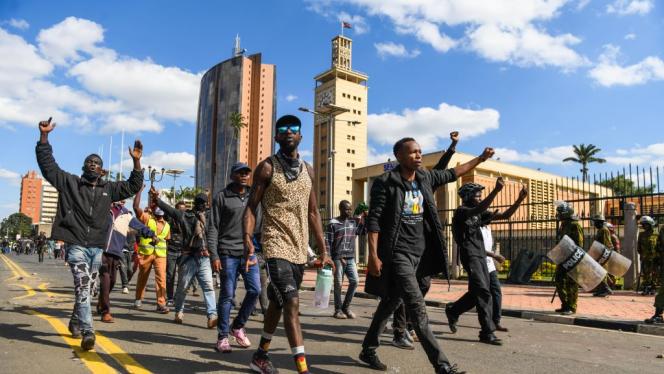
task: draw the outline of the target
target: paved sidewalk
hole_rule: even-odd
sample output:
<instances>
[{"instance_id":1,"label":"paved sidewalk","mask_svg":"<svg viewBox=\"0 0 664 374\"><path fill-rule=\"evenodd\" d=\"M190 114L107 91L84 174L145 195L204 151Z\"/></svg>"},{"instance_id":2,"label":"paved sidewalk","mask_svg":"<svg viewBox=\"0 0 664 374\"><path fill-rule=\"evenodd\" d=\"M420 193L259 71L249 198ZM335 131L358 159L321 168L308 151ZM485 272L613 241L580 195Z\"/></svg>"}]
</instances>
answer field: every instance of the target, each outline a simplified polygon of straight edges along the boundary
<instances>
[{"instance_id":1,"label":"paved sidewalk","mask_svg":"<svg viewBox=\"0 0 664 374\"><path fill-rule=\"evenodd\" d=\"M613 295L604 298L594 297L589 293L580 292L579 296L577 313L574 317L543 316L536 318L540 314L554 314L553 310L560 306L558 297L551 303L554 287L502 284L504 314L508 316L530 318L559 323L578 324L613 329L618 329L645 333L649 326L643 325L643 320L651 316L654 311L654 296L639 296L632 291L615 291ZM466 292L468 284L464 281L453 281L449 292L446 280L435 279L426 298L429 305L439 306L454 301ZM315 287L316 271L311 269L307 269L302 286L308 288ZM364 274L360 274L360 285L357 292L364 292ZM656 334L664 333L664 327L659 327ZM344 281L344 290L348 282Z\"/></svg>"}]
</instances>

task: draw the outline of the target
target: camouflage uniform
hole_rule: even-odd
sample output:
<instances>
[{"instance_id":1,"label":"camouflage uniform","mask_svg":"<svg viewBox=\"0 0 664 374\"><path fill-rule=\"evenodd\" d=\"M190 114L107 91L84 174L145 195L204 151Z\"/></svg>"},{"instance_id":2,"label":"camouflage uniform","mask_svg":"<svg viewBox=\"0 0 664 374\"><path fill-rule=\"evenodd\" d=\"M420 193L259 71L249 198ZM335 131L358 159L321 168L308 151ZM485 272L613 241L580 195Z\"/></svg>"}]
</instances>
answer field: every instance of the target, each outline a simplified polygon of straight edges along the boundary
<instances>
[{"instance_id":1,"label":"camouflage uniform","mask_svg":"<svg viewBox=\"0 0 664 374\"><path fill-rule=\"evenodd\" d=\"M642 267L641 272L643 281L641 283L645 291L647 287L654 287L658 281L657 276L658 260L660 256L657 255L657 247L658 235L654 227L640 232L638 237L637 250L640 256Z\"/></svg>"},{"instance_id":2,"label":"camouflage uniform","mask_svg":"<svg viewBox=\"0 0 664 374\"><path fill-rule=\"evenodd\" d=\"M657 270L659 282L659 286L655 300L654 306L659 309L664 309L664 230L660 229L657 241L656 252L657 264L659 265Z\"/></svg>"},{"instance_id":3,"label":"camouflage uniform","mask_svg":"<svg viewBox=\"0 0 664 374\"><path fill-rule=\"evenodd\" d=\"M565 310L568 309L576 313L578 294L578 286L574 280L567 276L565 271L562 266L557 266L555 274L555 284L557 292L561 302L561 309ZM565 234L572 239L578 247L583 247L584 236L583 229L577 219L566 219L568 220L563 220L557 234L557 240L560 241Z\"/></svg>"},{"instance_id":4,"label":"camouflage uniform","mask_svg":"<svg viewBox=\"0 0 664 374\"><path fill-rule=\"evenodd\" d=\"M598 229L595 235L594 240L604 245L607 249L614 250L614 247L612 235L608 228L605 226L600 229ZM615 276L607 273L607 275L603 281L603 283L608 284L608 286L613 287L615 286L616 280Z\"/></svg>"}]
</instances>

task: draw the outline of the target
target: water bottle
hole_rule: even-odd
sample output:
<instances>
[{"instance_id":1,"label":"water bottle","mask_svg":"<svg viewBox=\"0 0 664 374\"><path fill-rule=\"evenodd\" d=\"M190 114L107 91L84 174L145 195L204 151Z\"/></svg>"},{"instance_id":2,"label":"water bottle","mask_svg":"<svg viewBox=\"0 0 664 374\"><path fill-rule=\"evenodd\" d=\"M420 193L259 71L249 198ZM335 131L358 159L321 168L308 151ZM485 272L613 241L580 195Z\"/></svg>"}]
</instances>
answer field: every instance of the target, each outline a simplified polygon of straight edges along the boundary
<instances>
[{"instance_id":1,"label":"water bottle","mask_svg":"<svg viewBox=\"0 0 664 374\"><path fill-rule=\"evenodd\" d=\"M333 278L332 269L327 266L323 268L318 270L314 298L314 305L316 308L325 309L329 306L330 293L332 286L333 282Z\"/></svg>"}]
</instances>

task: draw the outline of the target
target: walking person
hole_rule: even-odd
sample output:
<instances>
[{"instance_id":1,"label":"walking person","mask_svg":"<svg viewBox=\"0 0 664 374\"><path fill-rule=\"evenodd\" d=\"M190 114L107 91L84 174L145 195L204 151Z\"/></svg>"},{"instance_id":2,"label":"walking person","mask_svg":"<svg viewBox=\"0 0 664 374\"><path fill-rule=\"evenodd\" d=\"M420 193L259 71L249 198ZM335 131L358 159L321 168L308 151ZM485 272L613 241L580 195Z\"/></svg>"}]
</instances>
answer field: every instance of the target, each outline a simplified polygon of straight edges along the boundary
<instances>
[{"instance_id":1,"label":"walking person","mask_svg":"<svg viewBox=\"0 0 664 374\"><path fill-rule=\"evenodd\" d=\"M263 217L261 239L270 282L268 289L269 305L264 318L263 330L258 348L254 354L250 366L254 372L266 374L278 372L271 362L268 353L273 336L282 314L284 315L284 325L295 364L298 373L309 373L305 356L304 343L299 318L299 296L298 291L303 278L304 266L307 261L307 251L309 239L309 229L313 232L322 265L334 265L325 248L325 244L316 195L313 185L313 168L299 157L298 147L302 139L301 122L295 115L285 115L277 120L275 140L280 146L276 154L261 162L256 168L252 190L244 216L243 229L245 271L249 272L251 267L256 267L255 250L252 239L256 223L257 208L261 204Z\"/></svg>"},{"instance_id":2,"label":"walking person","mask_svg":"<svg viewBox=\"0 0 664 374\"><path fill-rule=\"evenodd\" d=\"M178 278L174 304L175 310L174 322L182 325L184 316L184 306L187 290L192 280L197 278L203 293L203 297L206 305L207 323L207 328L212 329L217 325L218 317L212 275L212 262L217 259L216 255L208 250L206 235L207 225L209 221L209 216L207 211L208 203L208 196L204 192L196 195L192 209L188 210L183 210L172 207L160 199L156 190L151 187L150 194L152 200L160 210L164 210L169 217L182 229L181 245L182 253L178 260Z\"/></svg>"},{"instance_id":3,"label":"walking person","mask_svg":"<svg viewBox=\"0 0 664 374\"><path fill-rule=\"evenodd\" d=\"M122 256L120 262L120 275L122 286L122 294L129 294L129 285L134 273L133 258L135 254L134 249L136 245L136 238L137 232L131 228L129 228L126 235L125 242L122 249Z\"/></svg>"},{"instance_id":4,"label":"walking person","mask_svg":"<svg viewBox=\"0 0 664 374\"><path fill-rule=\"evenodd\" d=\"M564 315L570 315L576 313L578 297L578 284L568 276L566 271L563 266L557 266L554 278L556 287L556 291L561 302L561 307L555 311ZM584 233L572 206L568 202L563 202L556 207L556 217L559 222L556 241L560 241L566 234L577 246L583 248L584 240Z\"/></svg>"},{"instance_id":5,"label":"walking person","mask_svg":"<svg viewBox=\"0 0 664 374\"><path fill-rule=\"evenodd\" d=\"M214 197L211 212L211 219L208 228L208 246L211 252L217 253L219 257L213 263L213 270L220 273L221 279L218 307L219 317L217 328L218 334L216 350L223 353L228 353L232 351L229 339L230 335L241 348L247 348L251 346L244 327L254 309L260 293L260 275L258 266L250 266L247 270L244 264L243 257L244 251L242 225L243 214L250 196L248 182L251 176L251 169L246 163L238 162L231 166L230 178L231 182ZM231 303L235 295L238 279L241 274L246 292L236 317L230 323Z\"/></svg>"},{"instance_id":6,"label":"walking person","mask_svg":"<svg viewBox=\"0 0 664 374\"><path fill-rule=\"evenodd\" d=\"M167 241L170 237L170 226L164 217L164 211L155 207L151 214L142 210L140 207L141 189L134 199L133 206L135 212L140 221L146 225L157 234L159 240L155 243L151 239L143 238L138 239L138 264L139 268L135 294L135 301L134 306L138 309L142 307L142 303L150 273L152 268L154 268L155 278L156 303L157 301L156 311L161 314L168 314L170 311L166 304L166 269Z\"/></svg>"},{"instance_id":7,"label":"walking person","mask_svg":"<svg viewBox=\"0 0 664 374\"><path fill-rule=\"evenodd\" d=\"M388 319L403 301L419 341L422 345L436 373L458 373L457 365L451 365L432 333L423 296L417 278L448 272L447 247L442 232L442 225L438 217L433 194L436 189L462 176L493 155L493 149L487 147L482 155L452 169L442 170L427 170L422 167L422 150L414 138L404 138L394 143L393 152L399 163L397 167L375 179L371 189L371 204L367 221L369 249L366 284L366 292L381 298L363 342L359 359L376 370L387 370L387 366L380 361L376 353L379 344L379 337L384 329Z\"/></svg>"},{"instance_id":8,"label":"walking person","mask_svg":"<svg viewBox=\"0 0 664 374\"><path fill-rule=\"evenodd\" d=\"M85 350L93 349L95 342L95 338L90 307L91 290L95 289L102 255L111 223L109 219L109 207L113 201L118 201L131 197L139 191L143 180L143 174L140 162L142 154L142 143L137 140L129 151L133 161L133 169L127 181L108 182L101 178L102 159L98 155L92 154L85 158L82 169L83 174L79 176L67 173L58 166L52 154L52 148L48 140L49 133L57 126L50 119L39 123L40 139L36 147L37 160L42 174L46 180L58 190L59 194L58 208L52 230L52 238L66 242L66 260L70 267L73 276L75 289L75 303L69 327L72 337L82 336L81 348Z\"/></svg>"},{"instance_id":9,"label":"walking person","mask_svg":"<svg viewBox=\"0 0 664 374\"><path fill-rule=\"evenodd\" d=\"M182 247L182 229L178 223L174 219L170 219L169 223L171 227L171 236L167 243L167 253L166 276L166 287L167 307L173 307L174 303L175 284L178 260L181 255ZM180 201L175 204L175 209L176 209L182 212L186 211L186 204L182 201Z\"/></svg>"},{"instance_id":10,"label":"walking person","mask_svg":"<svg viewBox=\"0 0 664 374\"><path fill-rule=\"evenodd\" d=\"M643 321L648 324L656 324L660 325L664 324L664 251L664 230L660 228L657 240L656 249L656 263L655 261L656 269L656 274L657 278L660 282L654 301L655 312L653 316Z\"/></svg>"},{"instance_id":11,"label":"walking person","mask_svg":"<svg viewBox=\"0 0 664 374\"><path fill-rule=\"evenodd\" d=\"M614 249L612 235L609 229L606 225L606 220L603 214L596 214L591 217L591 220L596 230L595 235L593 239L603 245L608 249L612 250ZM607 273L606 277L603 280L593 292L593 296L598 297L603 297L613 294L611 287L615 286L616 280L615 276Z\"/></svg>"},{"instance_id":12,"label":"walking person","mask_svg":"<svg viewBox=\"0 0 664 374\"><path fill-rule=\"evenodd\" d=\"M335 311L333 317L339 319L352 319L356 318L355 314L349 309L358 284L358 274L355 259L356 244L355 244L357 236L364 233L364 219L366 216L366 212L356 218L352 216L353 210L350 202L346 200L342 200L339 204L340 216L331 219L327 226L325 235L327 247L330 251L332 259L335 263L334 282L334 301ZM349 284L342 303L341 292L344 274L348 278Z\"/></svg>"},{"instance_id":13,"label":"walking person","mask_svg":"<svg viewBox=\"0 0 664 374\"><path fill-rule=\"evenodd\" d=\"M101 321L105 323L113 323L114 320L110 312L110 293L113 289L116 281L116 276L119 268L122 273L121 265L123 258L123 250L129 227L137 231L142 237L151 239L156 243L159 239L156 234L132 215L124 206L125 200L113 203L110 210L112 223L111 229L108 235L108 243L102 256L102 264L99 271L101 284L101 291L99 295L97 309L98 313L101 314Z\"/></svg>"},{"instance_id":14,"label":"walking person","mask_svg":"<svg viewBox=\"0 0 664 374\"><path fill-rule=\"evenodd\" d=\"M507 260L501 255L493 251L494 243L492 232L489 224L487 223L480 227L482 234L484 246L486 253L486 260L489 277L489 288L492 299L492 318L495 327L495 331L508 332L508 328L501 326L502 312L502 293L501 286L495 262L502 264Z\"/></svg>"},{"instance_id":15,"label":"walking person","mask_svg":"<svg viewBox=\"0 0 664 374\"><path fill-rule=\"evenodd\" d=\"M637 244L637 251L641 260L641 272L643 280L641 283L643 291L641 295L654 295L656 290L658 261L657 250L657 244L658 234L656 229L657 225L654 219L649 216L645 215L640 218L639 222L643 229L638 235Z\"/></svg>"}]
</instances>

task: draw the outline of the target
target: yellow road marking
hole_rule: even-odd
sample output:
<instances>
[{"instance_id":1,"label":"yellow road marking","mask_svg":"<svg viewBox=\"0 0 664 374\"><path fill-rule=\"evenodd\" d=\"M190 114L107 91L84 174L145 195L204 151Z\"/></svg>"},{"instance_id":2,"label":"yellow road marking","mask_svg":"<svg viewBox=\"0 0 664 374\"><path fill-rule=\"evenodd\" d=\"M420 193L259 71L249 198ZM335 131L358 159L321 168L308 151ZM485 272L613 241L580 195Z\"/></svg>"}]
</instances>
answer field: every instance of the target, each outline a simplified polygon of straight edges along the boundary
<instances>
[{"instance_id":1,"label":"yellow road marking","mask_svg":"<svg viewBox=\"0 0 664 374\"><path fill-rule=\"evenodd\" d=\"M4 254L1 257L5 263L6 265L14 275L11 277L5 280L6 281L8 281L16 279L20 277L20 275L18 271L12 266Z\"/></svg>"},{"instance_id":2,"label":"yellow road marking","mask_svg":"<svg viewBox=\"0 0 664 374\"><path fill-rule=\"evenodd\" d=\"M85 351L79 347L79 340L71 337L67 327L59 319L34 310L28 310L27 312L45 320L58 332L66 343L73 349L75 353L82 361L91 372L96 374L103 373L116 373L116 371L111 367L94 351Z\"/></svg>"},{"instance_id":3,"label":"yellow road marking","mask_svg":"<svg viewBox=\"0 0 664 374\"><path fill-rule=\"evenodd\" d=\"M25 289L27 293L27 294L11 298L14 300L22 299L25 298L30 297L35 295L36 293L33 288L27 285L19 284L12 284L18 286L19 286Z\"/></svg>"},{"instance_id":4,"label":"yellow road marking","mask_svg":"<svg viewBox=\"0 0 664 374\"><path fill-rule=\"evenodd\" d=\"M48 321L69 345L73 348L76 353L93 373L115 373L116 371L106 364L96 352L92 351L84 351L80 348L78 340L71 338L68 328L57 318L32 310L28 310L29 313L37 316ZM138 362L115 343L98 332L96 332L96 343L117 362L130 373L141 374L147 374L151 372L138 363ZM22 273L28 276L22 268L18 264L14 263L3 255L5 262L9 261L8 266L16 273ZM46 282L41 284L37 287L51 297L57 296L48 290L47 285L50 284ZM28 295L19 296L18 298L33 296L35 292L31 287L18 284L23 287L28 291Z\"/></svg>"},{"instance_id":5,"label":"yellow road marking","mask_svg":"<svg viewBox=\"0 0 664 374\"><path fill-rule=\"evenodd\" d=\"M117 362L126 369L130 373L139 374L143 374L152 373L146 369L132 358L130 355L125 352L117 345L109 339L104 336L100 333L96 332L97 343Z\"/></svg>"},{"instance_id":6,"label":"yellow road marking","mask_svg":"<svg viewBox=\"0 0 664 374\"><path fill-rule=\"evenodd\" d=\"M25 277L29 277L30 275L14 262L6 256L3 253L2 257L5 261L15 273L17 273L21 276Z\"/></svg>"}]
</instances>

